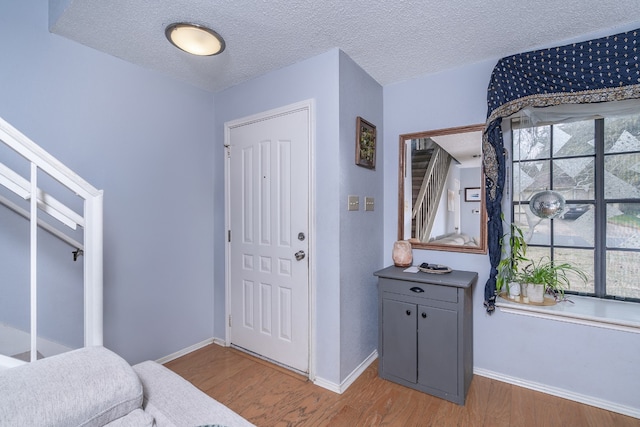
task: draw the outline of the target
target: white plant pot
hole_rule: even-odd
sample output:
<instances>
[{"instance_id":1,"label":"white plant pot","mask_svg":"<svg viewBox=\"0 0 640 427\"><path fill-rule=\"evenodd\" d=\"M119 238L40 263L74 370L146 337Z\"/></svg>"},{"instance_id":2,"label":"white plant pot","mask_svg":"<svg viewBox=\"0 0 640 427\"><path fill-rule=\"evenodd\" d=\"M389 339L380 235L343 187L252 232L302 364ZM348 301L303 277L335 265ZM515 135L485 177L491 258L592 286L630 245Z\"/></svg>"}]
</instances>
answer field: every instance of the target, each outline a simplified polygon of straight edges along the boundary
<instances>
[{"instance_id":1,"label":"white plant pot","mask_svg":"<svg viewBox=\"0 0 640 427\"><path fill-rule=\"evenodd\" d=\"M515 299L519 297L521 293L521 288L520 283L516 282L510 282L508 286L509 292L509 296L511 299Z\"/></svg>"},{"instance_id":2,"label":"white plant pot","mask_svg":"<svg viewBox=\"0 0 640 427\"><path fill-rule=\"evenodd\" d=\"M544 303L545 284L533 284L529 283L527 286L527 291L528 297L530 302L537 303Z\"/></svg>"}]
</instances>

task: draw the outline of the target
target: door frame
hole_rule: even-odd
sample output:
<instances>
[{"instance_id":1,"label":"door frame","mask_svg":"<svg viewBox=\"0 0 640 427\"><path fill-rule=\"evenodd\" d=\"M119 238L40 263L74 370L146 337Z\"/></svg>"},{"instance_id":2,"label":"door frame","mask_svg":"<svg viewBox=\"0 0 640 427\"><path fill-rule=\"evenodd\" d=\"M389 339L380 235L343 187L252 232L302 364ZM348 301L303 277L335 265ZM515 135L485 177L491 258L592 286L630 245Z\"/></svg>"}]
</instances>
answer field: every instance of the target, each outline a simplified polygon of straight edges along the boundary
<instances>
[{"instance_id":1,"label":"door frame","mask_svg":"<svg viewBox=\"0 0 640 427\"><path fill-rule=\"evenodd\" d=\"M308 222L309 226L308 237L308 279L308 378L314 382L316 375L315 338L316 276L315 259L316 247L315 178L315 166L313 160L315 156L315 99L306 100L230 121L224 123L224 151L225 159L224 163L225 213L225 314L225 346L230 346L230 326L228 320L231 312L230 253L230 243L228 237L230 226L230 172L230 158L229 153L231 142L231 129L288 114L300 110L306 110L308 119L308 140L309 144L308 155Z\"/></svg>"}]
</instances>

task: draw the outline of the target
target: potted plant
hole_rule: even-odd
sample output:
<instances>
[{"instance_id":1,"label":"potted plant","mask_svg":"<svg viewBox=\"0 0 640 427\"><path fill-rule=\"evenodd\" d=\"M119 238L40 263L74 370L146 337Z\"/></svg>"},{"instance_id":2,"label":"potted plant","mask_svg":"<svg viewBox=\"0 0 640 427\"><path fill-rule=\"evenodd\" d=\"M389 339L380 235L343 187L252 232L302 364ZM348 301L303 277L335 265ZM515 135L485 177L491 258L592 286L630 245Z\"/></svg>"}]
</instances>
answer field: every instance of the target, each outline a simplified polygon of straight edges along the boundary
<instances>
[{"instance_id":1,"label":"potted plant","mask_svg":"<svg viewBox=\"0 0 640 427\"><path fill-rule=\"evenodd\" d=\"M506 235L502 237L500 242L503 250L503 257L497 267L496 286L496 290L498 294L504 289L512 296L519 295L519 292L514 292L519 278L518 275L521 265L529 261L526 257L527 244L523 232L516 224L510 224L509 243L509 250L508 255L505 249L505 244L504 239Z\"/></svg>"},{"instance_id":2,"label":"potted plant","mask_svg":"<svg viewBox=\"0 0 640 427\"><path fill-rule=\"evenodd\" d=\"M554 262L548 257L544 257L537 261L532 261L518 274L518 278L521 284L527 287L527 292L529 301L535 303L544 303L544 293L550 293L557 299L564 299L564 291L570 287L570 282L568 274L572 273L586 282L587 278L586 274L578 268L566 262Z\"/></svg>"}]
</instances>

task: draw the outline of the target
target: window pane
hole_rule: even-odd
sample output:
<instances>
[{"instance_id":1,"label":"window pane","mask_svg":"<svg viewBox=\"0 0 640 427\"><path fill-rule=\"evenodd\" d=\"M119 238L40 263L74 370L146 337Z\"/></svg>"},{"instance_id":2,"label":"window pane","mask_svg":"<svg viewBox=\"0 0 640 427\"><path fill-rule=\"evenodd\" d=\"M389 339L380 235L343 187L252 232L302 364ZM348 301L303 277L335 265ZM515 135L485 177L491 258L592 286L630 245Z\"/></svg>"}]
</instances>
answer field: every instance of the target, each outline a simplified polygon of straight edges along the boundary
<instances>
[{"instance_id":1,"label":"window pane","mask_svg":"<svg viewBox=\"0 0 640 427\"><path fill-rule=\"evenodd\" d=\"M529 230L527 219L527 215L533 215L529 209L528 205L524 204L517 204L519 205L514 205L513 210L513 218L512 222L520 228L522 229L524 235L527 239L528 228Z\"/></svg>"},{"instance_id":2,"label":"window pane","mask_svg":"<svg viewBox=\"0 0 640 427\"><path fill-rule=\"evenodd\" d=\"M625 204L619 203L607 204L607 223L606 227L607 247L610 248L640 249L640 203L629 203Z\"/></svg>"},{"instance_id":3,"label":"window pane","mask_svg":"<svg viewBox=\"0 0 640 427\"><path fill-rule=\"evenodd\" d=\"M609 199L640 198L640 154L620 154L618 155L609 155L605 157L605 198Z\"/></svg>"},{"instance_id":4,"label":"window pane","mask_svg":"<svg viewBox=\"0 0 640 427\"><path fill-rule=\"evenodd\" d=\"M594 250L572 249L554 249L554 261L562 263L562 262L566 262L580 269L587 275L588 279L586 283L574 273L570 272L568 276L570 279L570 291L573 292L595 294L594 281Z\"/></svg>"},{"instance_id":5,"label":"window pane","mask_svg":"<svg viewBox=\"0 0 640 427\"><path fill-rule=\"evenodd\" d=\"M533 162L528 162L514 163L513 168L514 201L528 201L532 195L540 191L546 190L550 188L550 172L549 161L537 161Z\"/></svg>"},{"instance_id":6,"label":"window pane","mask_svg":"<svg viewBox=\"0 0 640 427\"><path fill-rule=\"evenodd\" d=\"M550 220L538 218L530 210L528 204L524 205L514 205L514 212L513 223L517 225L523 232L525 239L528 244L541 245L550 245Z\"/></svg>"},{"instance_id":7,"label":"window pane","mask_svg":"<svg viewBox=\"0 0 640 427\"><path fill-rule=\"evenodd\" d=\"M640 280L637 279L640 277L640 252L618 251L607 251L607 252L607 263L606 267L607 281L607 294L621 297L632 298L640 298Z\"/></svg>"},{"instance_id":8,"label":"window pane","mask_svg":"<svg viewBox=\"0 0 640 427\"><path fill-rule=\"evenodd\" d=\"M634 151L640 151L640 115L624 116L604 119L605 137L605 153L614 153Z\"/></svg>"},{"instance_id":9,"label":"window pane","mask_svg":"<svg viewBox=\"0 0 640 427\"><path fill-rule=\"evenodd\" d=\"M541 247L529 246L527 249L527 255L526 255L528 259L533 260L537 263L539 260L545 257L550 258L550 248L546 247Z\"/></svg>"},{"instance_id":10,"label":"window pane","mask_svg":"<svg viewBox=\"0 0 640 427\"><path fill-rule=\"evenodd\" d=\"M559 192L568 200L592 200L595 198L594 187L594 162L593 157L580 157L576 158L554 160L553 165L553 189Z\"/></svg>"},{"instance_id":11,"label":"window pane","mask_svg":"<svg viewBox=\"0 0 640 427\"><path fill-rule=\"evenodd\" d=\"M594 120L588 120L572 123L560 124L553 126L553 157L560 157L586 155L590 155L595 153L594 135L595 124Z\"/></svg>"},{"instance_id":12,"label":"window pane","mask_svg":"<svg viewBox=\"0 0 640 427\"><path fill-rule=\"evenodd\" d=\"M512 130L513 144L513 151L512 156L514 161L544 158L550 157L550 126L536 127L520 128Z\"/></svg>"},{"instance_id":13,"label":"window pane","mask_svg":"<svg viewBox=\"0 0 640 427\"><path fill-rule=\"evenodd\" d=\"M554 230L554 244L564 246L594 247L595 243L595 210L593 205L585 204L567 204L563 213L560 217L553 220Z\"/></svg>"},{"instance_id":14,"label":"window pane","mask_svg":"<svg viewBox=\"0 0 640 427\"><path fill-rule=\"evenodd\" d=\"M536 261L548 255L557 262L567 262L585 272L588 278L587 284L577 276L571 279L570 292L588 295L640 299L640 113L627 116L586 121L518 129L519 122L512 122L513 150L512 174L513 202L513 222L522 229L528 244L527 257ZM552 188L564 196L567 204L561 215L554 219L540 219L531 212L528 203L533 194ZM596 141L604 146L604 158L596 153ZM595 284L595 270L606 282ZM596 250L603 246L604 257L595 258ZM598 183L604 182L604 188L594 188ZM596 235L605 240L596 242Z\"/></svg>"}]
</instances>

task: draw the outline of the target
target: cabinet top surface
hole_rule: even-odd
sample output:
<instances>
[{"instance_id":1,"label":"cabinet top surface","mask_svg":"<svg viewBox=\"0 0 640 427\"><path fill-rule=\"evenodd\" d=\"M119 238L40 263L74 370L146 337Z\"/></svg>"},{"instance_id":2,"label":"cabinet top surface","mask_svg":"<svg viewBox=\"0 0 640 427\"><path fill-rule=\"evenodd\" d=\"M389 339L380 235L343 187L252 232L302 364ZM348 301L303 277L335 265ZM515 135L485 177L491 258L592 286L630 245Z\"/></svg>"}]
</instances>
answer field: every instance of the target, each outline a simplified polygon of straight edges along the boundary
<instances>
[{"instance_id":1,"label":"cabinet top surface","mask_svg":"<svg viewBox=\"0 0 640 427\"><path fill-rule=\"evenodd\" d=\"M405 268L390 266L381 270L375 272L374 275L383 278L433 284L447 286L466 288L471 287L477 280L478 274L474 272L454 270L449 273L441 274L420 272L414 273L410 273L404 272Z\"/></svg>"}]
</instances>

